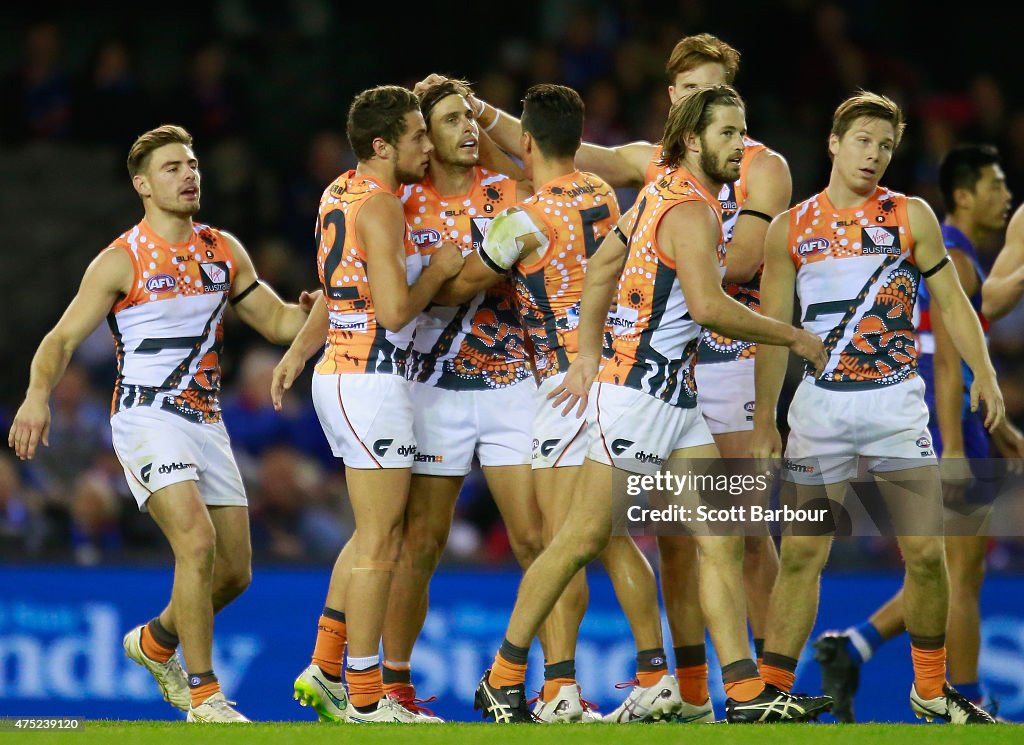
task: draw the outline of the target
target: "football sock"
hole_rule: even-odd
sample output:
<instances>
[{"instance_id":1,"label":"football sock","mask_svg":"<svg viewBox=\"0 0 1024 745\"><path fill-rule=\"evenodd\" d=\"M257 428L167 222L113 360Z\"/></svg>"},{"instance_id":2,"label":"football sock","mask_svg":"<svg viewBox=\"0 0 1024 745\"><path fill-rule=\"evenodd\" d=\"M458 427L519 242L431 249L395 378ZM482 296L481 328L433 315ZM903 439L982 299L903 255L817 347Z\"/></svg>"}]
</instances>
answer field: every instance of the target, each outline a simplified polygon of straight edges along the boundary
<instances>
[{"instance_id":1,"label":"football sock","mask_svg":"<svg viewBox=\"0 0 1024 745\"><path fill-rule=\"evenodd\" d=\"M665 653L663 648L653 648L651 649L638 651L636 658L637 679L640 686L646 688L657 684L667 673L667 662Z\"/></svg>"},{"instance_id":2,"label":"football sock","mask_svg":"<svg viewBox=\"0 0 1024 745\"><path fill-rule=\"evenodd\" d=\"M384 692L388 694L401 689L412 686L411 679L411 664L407 661L394 661L385 659L382 670L382 676Z\"/></svg>"},{"instance_id":3,"label":"football sock","mask_svg":"<svg viewBox=\"0 0 1024 745\"><path fill-rule=\"evenodd\" d=\"M683 700L694 705L702 705L709 699L708 682L708 667L706 661L706 650L704 644L675 647L674 652L676 664L675 672Z\"/></svg>"},{"instance_id":4,"label":"football sock","mask_svg":"<svg viewBox=\"0 0 1024 745\"><path fill-rule=\"evenodd\" d=\"M911 634L911 654L914 672L914 686L919 696L925 699L936 698L943 695L946 676L946 650L944 645L945 635L941 635L934 637L921 637Z\"/></svg>"},{"instance_id":5,"label":"football sock","mask_svg":"<svg viewBox=\"0 0 1024 745\"><path fill-rule=\"evenodd\" d=\"M570 659L550 664L545 664L544 675L545 680L541 696L542 701L549 702L557 696L561 687L576 683L575 659Z\"/></svg>"},{"instance_id":6,"label":"football sock","mask_svg":"<svg viewBox=\"0 0 1024 745\"><path fill-rule=\"evenodd\" d=\"M341 667L344 655L347 638L347 628L344 613L325 606L318 622L318 627L315 645L312 657L312 662L318 665L328 679L338 683L341 679Z\"/></svg>"},{"instance_id":7,"label":"football sock","mask_svg":"<svg viewBox=\"0 0 1024 745\"><path fill-rule=\"evenodd\" d=\"M157 616L142 628L140 643L142 652L146 657L157 662L166 663L174 654L179 642L178 637L170 633L160 622Z\"/></svg>"},{"instance_id":8,"label":"football sock","mask_svg":"<svg viewBox=\"0 0 1024 745\"><path fill-rule=\"evenodd\" d=\"M211 671L203 673L189 674L188 681L190 690L191 702L192 708L196 708L210 697L221 690L215 674Z\"/></svg>"},{"instance_id":9,"label":"football sock","mask_svg":"<svg viewBox=\"0 0 1024 745\"><path fill-rule=\"evenodd\" d=\"M525 684L525 678L529 648L518 647L505 639L502 644L495 658L488 680L490 685L497 688L520 685Z\"/></svg>"},{"instance_id":10,"label":"football sock","mask_svg":"<svg viewBox=\"0 0 1024 745\"><path fill-rule=\"evenodd\" d=\"M764 652L764 663L761 667L761 678L764 683L773 685L783 691L790 692L795 681L795 671L798 661L791 657L771 652Z\"/></svg>"},{"instance_id":11,"label":"football sock","mask_svg":"<svg viewBox=\"0 0 1024 745\"><path fill-rule=\"evenodd\" d=\"M378 655L374 655L366 657L356 658L349 657L346 669L346 681L348 688L350 701L354 707L365 712L375 710L377 702L383 697L382 675Z\"/></svg>"},{"instance_id":12,"label":"football sock","mask_svg":"<svg viewBox=\"0 0 1024 745\"><path fill-rule=\"evenodd\" d=\"M760 695L765 690L765 684L760 678L754 661L750 659L742 659L722 667L722 676L725 690L727 697L738 702L750 701Z\"/></svg>"},{"instance_id":13,"label":"football sock","mask_svg":"<svg viewBox=\"0 0 1024 745\"><path fill-rule=\"evenodd\" d=\"M869 620L846 630L848 651L853 660L859 664L867 662L880 647L884 644L884 640L876 627Z\"/></svg>"}]
</instances>

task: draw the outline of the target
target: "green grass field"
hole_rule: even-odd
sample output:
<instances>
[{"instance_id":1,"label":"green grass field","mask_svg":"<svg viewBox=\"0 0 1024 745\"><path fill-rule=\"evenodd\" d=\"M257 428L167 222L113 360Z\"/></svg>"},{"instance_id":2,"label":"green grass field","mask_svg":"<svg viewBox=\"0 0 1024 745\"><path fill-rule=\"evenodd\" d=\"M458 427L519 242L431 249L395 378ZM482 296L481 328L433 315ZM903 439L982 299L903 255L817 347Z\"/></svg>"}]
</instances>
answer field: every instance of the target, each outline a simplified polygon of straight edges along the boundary
<instances>
[{"instance_id":1,"label":"green grass field","mask_svg":"<svg viewBox=\"0 0 1024 745\"><path fill-rule=\"evenodd\" d=\"M897 724L838 725L817 724L801 725L734 726L681 725L665 724L608 726L598 725L509 725L455 723L440 725L328 725L285 723L264 723L248 725L188 725L184 723L88 721L83 732L33 732L14 735L18 742L35 744L66 742L69 738L113 745L119 743L143 745L191 740L228 745L307 745L320 742L356 741L361 745L499 745L506 743L528 743L532 745L698 745L743 745L750 742L759 745L818 745L935 743L1016 745L1024 741L1024 725L999 725L991 727ZM8 735L0 734L0 745Z\"/></svg>"}]
</instances>

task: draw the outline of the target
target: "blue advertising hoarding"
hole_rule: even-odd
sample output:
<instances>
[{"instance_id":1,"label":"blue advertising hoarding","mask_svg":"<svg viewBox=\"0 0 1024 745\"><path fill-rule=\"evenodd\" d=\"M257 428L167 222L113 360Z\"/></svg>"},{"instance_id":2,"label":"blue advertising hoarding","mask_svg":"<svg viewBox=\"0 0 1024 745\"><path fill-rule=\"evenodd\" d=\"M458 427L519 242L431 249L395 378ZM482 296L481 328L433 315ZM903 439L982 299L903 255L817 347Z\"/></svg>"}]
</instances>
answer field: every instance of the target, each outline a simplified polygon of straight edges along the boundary
<instances>
[{"instance_id":1,"label":"blue advertising hoarding","mask_svg":"<svg viewBox=\"0 0 1024 745\"><path fill-rule=\"evenodd\" d=\"M147 672L124 657L120 644L123 632L157 614L170 595L170 569L89 569L45 567L0 569L0 715L60 715L98 718L174 719L183 717L164 702ZM244 713L256 720L308 720L316 717L292 701L292 680L308 663L330 571L257 568L249 591L216 618L214 667L226 692ZM437 695L434 712L449 720L473 720L472 695L482 671L489 665L502 637L520 577L517 572L448 571L437 574L431 586L431 612L413 658L414 678L422 695ZM982 677L1001 701L1001 716L1024 720L1024 580L999 576L988 579L983 592ZM580 637L576 668L585 697L609 712L627 693L614 686L633 677L635 648L606 576L592 571L590 606ZM885 646L862 672L862 688L856 707L860 720L912 721L907 699L912 676L906 636ZM863 619L900 586L898 574L825 576L817 630L845 627ZM798 671L797 689L820 691L816 664L805 654ZM528 689L541 689L542 661L538 643L533 645ZM721 715L722 691L712 651L712 694Z\"/></svg>"}]
</instances>

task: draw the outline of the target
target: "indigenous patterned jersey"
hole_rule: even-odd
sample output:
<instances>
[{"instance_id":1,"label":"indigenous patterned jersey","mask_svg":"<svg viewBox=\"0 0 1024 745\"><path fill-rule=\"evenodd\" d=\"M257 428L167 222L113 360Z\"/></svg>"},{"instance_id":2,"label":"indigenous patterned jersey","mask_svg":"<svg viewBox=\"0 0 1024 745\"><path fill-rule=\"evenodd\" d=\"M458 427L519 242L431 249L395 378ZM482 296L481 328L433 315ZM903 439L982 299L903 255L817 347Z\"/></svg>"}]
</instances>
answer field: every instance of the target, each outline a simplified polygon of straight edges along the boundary
<instances>
[{"instance_id":1,"label":"indigenous patterned jersey","mask_svg":"<svg viewBox=\"0 0 1024 745\"><path fill-rule=\"evenodd\" d=\"M482 390L508 386L532 376L524 343L524 332L515 304L513 285L509 278L503 277L498 283L460 307L432 305L418 317L410 375L411 379L444 388ZM405 186L401 195L414 242L428 265L433 253L446 241L461 246L464 254L479 248L491 221L498 213L516 203L516 181L476 166L473 184L467 194L441 197L428 179L421 184Z\"/></svg>"},{"instance_id":2,"label":"indigenous patterned jersey","mask_svg":"<svg viewBox=\"0 0 1024 745\"><path fill-rule=\"evenodd\" d=\"M576 171L560 177L545 185L535 194L518 205L546 235L547 245L527 262L520 260L512 268L518 304L533 346L535 367L541 379L566 371L578 352L578 327L580 304L587 261L621 216L613 189L594 174ZM488 265L500 271L502 267L481 248L481 256Z\"/></svg>"},{"instance_id":3,"label":"indigenous patterned jersey","mask_svg":"<svg viewBox=\"0 0 1024 745\"><path fill-rule=\"evenodd\" d=\"M693 376L696 349L701 327L692 320L678 279L675 262L663 253L657 241L658 227L667 210L684 203L696 201L709 205L721 224L721 213L715 196L706 192L686 169L672 169L646 187L637 197L635 223L629 236L628 255L618 287L617 308L608 318L614 334L612 355L602 368L597 380L634 388L675 406L690 408L696 405L696 387ZM725 251L724 238L717 248L719 264L724 271Z\"/></svg>"},{"instance_id":4,"label":"indigenous patterned jersey","mask_svg":"<svg viewBox=\"0 0 1024 745\"><path fill-rule=\"evenodd\" d=\"M360 209L374 196L390 193L385 186L372 177L348 171L337 178L325 191L321 199L316 230L317 260L318 271L330 317L330 326L325 350L315 369L321 374L372 373L405 375L408 350L415 327L414 320L395 333L377 323L367 275L365 250L359 243L355 226ZM422 270L422 261L406 230L405 248L407 283L414 283Z\"/></svg>"},{"instance_id":5,"label":"indigenous patterned jersey","mask_svg":"<svg viewBox=\"0 0 1024 745\"><path fill-rule=\"evenodd\" d=\"M906 196L877 186L874 194L858 206L839 210L831 204L825 191L801 203L789 211L788 249L797 271L797 290L800 298L802 326L822 338L830 359L817 385L845 390L895 384L916 376L917 363L913 319L920 273L913 259L914 239L910 232Z\"/></svg>"},{"instance_id":6,"label":"indigenous patterned jersey","mask_svg":"<svg viewBox=\"0 0 1024 745\"><path fill-rule=\"evenodd\" d=\"M149 406L174 413L198 423L220 422L219 394L221 373L220 360L223 332L223 314L237 269L234 254L223 232L204 224L194 224L191 239L174 245L160 238L144 220L111 244L127 252L135 274L131 291L113 307L107 319L115 341L117 372L112 404L112 415L130 407Z\"/></svg>"}]
</instances>

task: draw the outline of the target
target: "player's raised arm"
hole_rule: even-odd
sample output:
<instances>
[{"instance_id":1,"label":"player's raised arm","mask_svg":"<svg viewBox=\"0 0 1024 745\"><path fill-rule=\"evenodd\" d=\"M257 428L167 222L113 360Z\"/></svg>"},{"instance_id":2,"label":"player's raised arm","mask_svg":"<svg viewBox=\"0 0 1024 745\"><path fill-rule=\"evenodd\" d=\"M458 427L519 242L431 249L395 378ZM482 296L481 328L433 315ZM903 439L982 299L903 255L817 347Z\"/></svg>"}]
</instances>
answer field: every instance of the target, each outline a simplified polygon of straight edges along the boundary
<instances>
[{"instance_id":1,"label":"player's raised arm","mask_svg":"<svg viewBox=\"0 0 1024 745\"><path fill-rule=\"evenodd\" d=\"M30 370L30 380L24 401L17 411L9 435L9 444L22 460L34 457L39 440L47 446L50 421L49 400L50 393L62 376L75 350L109 313L119 298L130 291L133 273L130 259L122 249L111 247L95 258L86 271L77 293L54 328L44 337L33 358Z\"/></svg>"},{"instance_id":2,"label":"player's raised arm","mask_svg":"<svg viewBox=\"0 0 1024 745\"><path fill-rule=\"evenodd\" d=\"M996 320L1003 317L1012 310L1024 295L1024 204L1016 210L1007 227L1004 246L998 255L991 272L983 284L982 293L983 299L982 312L990 320Z\"/></svg>"},{"instance_id":3,"label":"player's raised arm","mask_svg":"<svg viewBox=\"0 0 1024 745\"><path fill-rule=\"evenodd\" d=\"M639 141L613 147L609 147L583 142L577 154L577 165L581 170L590 171L598 175L610 185L617 188L624 187L638 188L644 186L646 171L655 152L655 146L647 142Z\"/></svg>"},{"instance_id":4,"label":"player's raised arm","mask_svg":"<svg viewBox=\"0 0 1024 745\"><path fill-rule=\"evenodd\" d=\"M991 432L1001 424L1005 413L1004 405L979 320L964 292L944 245L938 221L928 204L919 198L912 198L907 201L911 232L915 236L914 259L926 281L929 294L944 317L945 325L957 351L970 367L975 376L971 389L971 410L977 410L980 400L984 400L987 408L985 425Z\"/></svg>"}]
</instances>

